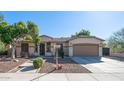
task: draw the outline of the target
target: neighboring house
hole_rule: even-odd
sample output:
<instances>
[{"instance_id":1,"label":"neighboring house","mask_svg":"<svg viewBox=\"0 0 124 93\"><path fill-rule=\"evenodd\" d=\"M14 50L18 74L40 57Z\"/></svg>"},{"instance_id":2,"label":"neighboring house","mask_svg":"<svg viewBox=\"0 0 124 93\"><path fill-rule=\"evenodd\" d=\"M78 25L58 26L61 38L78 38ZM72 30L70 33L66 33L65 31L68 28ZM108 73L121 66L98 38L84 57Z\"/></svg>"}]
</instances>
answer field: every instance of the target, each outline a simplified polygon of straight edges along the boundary
<instances>
[{"instance_id":1,"label":"neighboring house","mask_svg":"<svg viewBox=\"0 0 124 93\"><path fill-rule=\"evenodd\" d=\"M63 47L64 51L64 55L67 56L102 56L102 43L104 40L94 36L81 36L77 38L63 38L65 37L59 38L54 38L46 35L42 35L41 38L41 42L38 46L37 49L34 44L26 42L22 41L24 42L18 42L17 45L16 50L16 54L17 56L21 56L30 55L28 56L37 55L50 56L54 56L55 54L55 50L54 46L57 45L61 45ZM37 52L37 54L33 52L36 50Z\"/></svg>"}]
</instances>

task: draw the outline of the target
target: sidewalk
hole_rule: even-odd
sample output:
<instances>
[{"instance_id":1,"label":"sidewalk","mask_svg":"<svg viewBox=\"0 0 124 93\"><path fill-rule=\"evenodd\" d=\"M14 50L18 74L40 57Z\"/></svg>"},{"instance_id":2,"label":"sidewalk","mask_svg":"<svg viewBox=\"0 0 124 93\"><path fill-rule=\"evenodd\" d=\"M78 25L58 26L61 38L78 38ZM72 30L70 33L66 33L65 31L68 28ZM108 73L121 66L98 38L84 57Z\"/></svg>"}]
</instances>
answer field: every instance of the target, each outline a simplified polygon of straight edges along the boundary
<instances>
[{"instance_id":1,"label":"sidewalk","mask_svg":"<svg viewBox=\"0 0 124 93\"><path fill-rule=\"evenodd\" d=\"M101 73L87 73L89 74L81 73L52 73L48 74L42 73L43 74L37 73L32 74L34 73L0 73L0 81L120 81L124 80L124 73L119 74L115 73L113 74L105 73L107 74Z\"/></svg>"}]
</instances>

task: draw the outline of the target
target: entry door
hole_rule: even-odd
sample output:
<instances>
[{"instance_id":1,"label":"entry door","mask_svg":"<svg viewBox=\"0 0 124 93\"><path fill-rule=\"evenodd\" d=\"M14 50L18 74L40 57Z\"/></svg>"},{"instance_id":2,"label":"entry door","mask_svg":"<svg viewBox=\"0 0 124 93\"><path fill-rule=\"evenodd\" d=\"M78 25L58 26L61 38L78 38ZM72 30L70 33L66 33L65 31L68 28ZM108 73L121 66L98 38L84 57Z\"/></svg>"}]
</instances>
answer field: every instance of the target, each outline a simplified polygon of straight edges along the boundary
<instances>
[{"instance_id":1,"label":"entry door","mask_svg":"<svg viewBox=\"0 0 124 93\"><path fill-rule=\"evenodd\" d=\"M29 47L28 43L22 43L21 46L21 54L24 58L24 56L28 56L29 52Z\"/></svg>"},{"instance_id":2,"label":"entry door","mask_svg":"<svg viewBox=\"0 0 124 93\"><path fill-rule=\"evenodd\" d=\"M40 55L45 55L45 44L41 43L40 46Z\"/></svg>"}]
</instances>

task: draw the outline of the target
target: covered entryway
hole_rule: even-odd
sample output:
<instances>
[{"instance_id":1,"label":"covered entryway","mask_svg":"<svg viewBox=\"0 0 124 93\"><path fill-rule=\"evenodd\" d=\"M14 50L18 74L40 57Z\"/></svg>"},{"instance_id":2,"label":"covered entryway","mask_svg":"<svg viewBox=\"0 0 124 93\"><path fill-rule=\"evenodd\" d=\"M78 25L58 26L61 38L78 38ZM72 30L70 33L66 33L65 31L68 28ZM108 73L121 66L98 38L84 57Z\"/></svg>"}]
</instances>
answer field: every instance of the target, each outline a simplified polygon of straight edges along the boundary
<instances>
[{"instance_id":1,"label":"covered entryway","mask_svg":"<svg viewBox=\"0 0 124 93\"><path fill-rule=\"evenodd\" d=\"M99 56L99 45L95 44L75 44L77 45L73 45L73 56Z\"/></svg>"},{"instance_id":2,"label":"covered entryway","mask_svg":"<svg viewBox=\"0 0 124 93\"><path fill-rule=\"evenodd\" d=\"M28 57L29 55L29 44L27 43L21 43L21 56L24 57Z\"/></svg>"},{"instance_id":3,"label":"covered entryway","mask_svg":"<svg viewBox=\"0 0 124 93\"><path fill-rule=\"evenodd\" d=\"M40 55L45 55L45 45L46 44L42 43L40 45Z\"/></svg>"}]
</instances>

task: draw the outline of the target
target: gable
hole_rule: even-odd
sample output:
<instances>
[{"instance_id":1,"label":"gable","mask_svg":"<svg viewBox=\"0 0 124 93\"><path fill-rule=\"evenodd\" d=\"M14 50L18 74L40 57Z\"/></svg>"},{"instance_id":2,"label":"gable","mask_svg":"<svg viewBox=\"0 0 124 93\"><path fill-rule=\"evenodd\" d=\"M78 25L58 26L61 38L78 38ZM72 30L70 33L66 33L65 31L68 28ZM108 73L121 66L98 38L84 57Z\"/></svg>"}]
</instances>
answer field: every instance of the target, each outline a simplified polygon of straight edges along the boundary
<instances>
[{"instance_id":1,"label":"gable","mask_svg":"<svg viewBox=\"0 0 124 93\"><path fill-rule=\"evenodd\" d=\"M73 39L69 41L69 45L78 44L84 44L82 43L87 44L98 44L102 43L102 41L96 38L75 38L77 39Z\"/></svg>"},{"instance_id":2,"label":"gable","mask_svg":"<svg viewBox=\"0 0 124 93\"><path fill-rule=\"evenodd\" d=\"M44 42L48 42L53 40L53 38L48 36L44 36L46 35L42 36L41 37L41 41Z\"/></svg>"}]
</instances>

